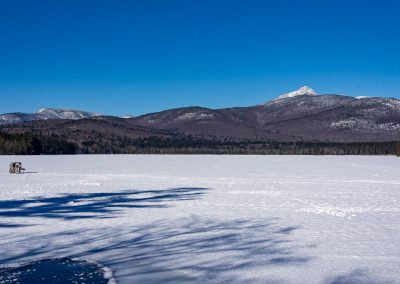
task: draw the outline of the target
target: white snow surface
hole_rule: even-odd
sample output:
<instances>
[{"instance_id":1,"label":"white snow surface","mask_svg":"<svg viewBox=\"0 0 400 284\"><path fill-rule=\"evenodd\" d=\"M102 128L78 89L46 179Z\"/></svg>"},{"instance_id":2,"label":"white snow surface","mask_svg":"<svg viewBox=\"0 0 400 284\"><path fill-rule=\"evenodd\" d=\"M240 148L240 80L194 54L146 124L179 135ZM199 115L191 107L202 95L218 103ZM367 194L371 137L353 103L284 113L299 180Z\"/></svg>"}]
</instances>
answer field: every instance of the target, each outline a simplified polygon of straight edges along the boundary
<instances>
[{"instance_id":1,"label":"white snow surface","mask_svg":"<svg viewBox=\"0 0 400 284\"><path fill-rule=\"evenodd\" d=\"M118 283L400 283L400 158L392 157L344 156L225 156L201 155L197 156L115 155L79 155L75 156L0 156L0 265L7 266L50 257L69 257L99 262L111 268ZM12 175L7 172L10 161L21 161L28 172L22 175Z\"/></svg>"}]
</instances>

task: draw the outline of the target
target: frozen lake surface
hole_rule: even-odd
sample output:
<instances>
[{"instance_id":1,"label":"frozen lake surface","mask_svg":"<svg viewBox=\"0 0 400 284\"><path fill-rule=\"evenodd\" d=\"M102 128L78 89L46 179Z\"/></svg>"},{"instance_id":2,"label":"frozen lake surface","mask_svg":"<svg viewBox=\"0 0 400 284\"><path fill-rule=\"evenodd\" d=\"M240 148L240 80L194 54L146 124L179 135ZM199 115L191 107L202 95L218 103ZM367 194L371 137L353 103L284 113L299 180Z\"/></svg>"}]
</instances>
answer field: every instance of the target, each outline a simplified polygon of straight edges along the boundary
<instances>
[{"instance_id":1,"label":"frozen lake surface","mask_svg":"<svg viewBox=\"0 0 400 284\"><path fill-rule=\"evenodd\" d=\"M392 157L330 156L214 156L88 155L84 156L0 156L0 268L51 258L68 258L98 262L111 269L119 283L400 283L400 158ZM22 175L12 175L7 172L10 161L21 161L28 172ZM109 271L105 277L113 280Z\"/></svg>"}]
</instances>

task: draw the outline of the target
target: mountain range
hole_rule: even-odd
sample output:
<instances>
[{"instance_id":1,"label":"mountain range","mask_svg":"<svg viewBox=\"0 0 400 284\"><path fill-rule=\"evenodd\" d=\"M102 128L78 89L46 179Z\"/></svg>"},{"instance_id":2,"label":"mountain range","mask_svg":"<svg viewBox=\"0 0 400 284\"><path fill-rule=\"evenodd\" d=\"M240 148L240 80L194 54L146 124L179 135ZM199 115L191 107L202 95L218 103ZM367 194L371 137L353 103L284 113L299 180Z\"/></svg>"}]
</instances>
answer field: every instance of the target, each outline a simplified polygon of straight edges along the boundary
<instances>
[{"instance_id":1,"label":"mountain range","mask_svg":"<svg viewBox=\"0 0 400 284\"><path fill-rule=\"evenodd\" d=\"M101 114L97 113L77 110L65 109L46 108L42 108L35 113L10 113L0 114L0 125L20 123L38 120L59 119L75 120L80 119L89 118L97 116L101 116Z\"/></svg>"},{"instance_id":2,"label":"mountain range","mask_svg":"<svg viewBox=\"0 0 400 284\"><path fill-rule=\"evenodd\" d=\"M40 128L50 132L65 133L66 129L95 129L100 132L109 133L121 137L140 137L153 135L158 136L168 133L179 133L205 139L212 139L238 141L248 140L291 141L366 142L400 141L400 100L394 98L374 97L356 97L332 94L318 94L309 87L305 86L295 91L279 96L275 99L255 106L212 109L194 106L167 110L134 117L122 118L102 115L97 113L82 111L45 108L40 110L36 114L14 113L0 115L0 122L4 131L23 131L20 129Z\"/></svg>"}]
</instances>

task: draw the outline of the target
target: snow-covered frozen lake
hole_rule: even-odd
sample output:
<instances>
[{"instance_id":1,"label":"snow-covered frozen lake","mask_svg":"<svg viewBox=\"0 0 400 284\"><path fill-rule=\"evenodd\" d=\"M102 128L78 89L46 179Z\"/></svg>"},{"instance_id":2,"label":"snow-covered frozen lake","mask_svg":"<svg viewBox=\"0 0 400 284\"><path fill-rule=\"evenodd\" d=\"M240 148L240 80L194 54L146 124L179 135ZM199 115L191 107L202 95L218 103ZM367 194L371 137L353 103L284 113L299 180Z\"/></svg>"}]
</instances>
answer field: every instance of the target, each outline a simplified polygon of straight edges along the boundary
<instances>
[{"instance_id":1,"label":"snow-covered frozen lake","mask_svg":"<svg viewBox=\"0 0 400 284\"><path fill-rule=\"evenodd\" d=\"M55 257L64 257L99 262L112 269L118 283L377 283L400 283L400 157L326 156L211 156L99 155L81 156L0 156L0 266L6 266ZM22 175L12 175L7 172L10 161L21 161L28 172Z\"/></svg>"}]
</instances>

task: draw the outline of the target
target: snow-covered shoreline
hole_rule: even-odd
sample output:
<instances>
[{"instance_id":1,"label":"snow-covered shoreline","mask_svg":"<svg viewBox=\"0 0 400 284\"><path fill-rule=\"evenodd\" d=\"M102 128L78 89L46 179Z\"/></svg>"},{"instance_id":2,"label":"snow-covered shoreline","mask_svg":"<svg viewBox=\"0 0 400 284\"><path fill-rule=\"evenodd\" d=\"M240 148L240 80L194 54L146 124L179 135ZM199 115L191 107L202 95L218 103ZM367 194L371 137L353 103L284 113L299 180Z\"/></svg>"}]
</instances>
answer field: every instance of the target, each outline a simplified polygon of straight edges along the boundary
<instances>
[{"instance_id":1,"label":"snow-covered shoreline","mask_svg":"<svg viewBox=\"0 0 400 284\"><path fill-rule=\"evenodd\" d=\"M225 156L89 155L71 156L0 156L0 218L0 265L10 265L52 257L68 257L95 261L110 267L119 283L146 282L182 283L209 282L258 283L273 282L296 283L322 283L376 281L399 282L400 275L400 159L395 157L329 156ZM20 160L29 173L22 175L8 175L8 163Z\"/></svg>"}]
</instances>

